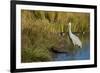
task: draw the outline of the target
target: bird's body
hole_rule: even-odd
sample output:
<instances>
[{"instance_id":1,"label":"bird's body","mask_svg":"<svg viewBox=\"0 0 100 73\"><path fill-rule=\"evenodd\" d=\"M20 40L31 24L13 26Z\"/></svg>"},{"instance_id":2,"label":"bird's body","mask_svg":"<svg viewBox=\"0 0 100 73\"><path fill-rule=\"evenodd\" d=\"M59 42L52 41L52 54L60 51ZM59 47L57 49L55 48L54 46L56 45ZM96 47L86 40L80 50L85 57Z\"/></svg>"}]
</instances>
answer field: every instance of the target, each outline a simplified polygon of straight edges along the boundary
<instances>
[{"instance_id":1,"label":"bird's body","mask_svg":"<svg viewBox=\"0 0 100 73\"><path fill-rule=\"evenodd\" d=\"M72 41L72 42L74 45L75 47L75 45L80 47L81 48L82 48L82 44L79 38L71 32L71 23L69 23L69 36Z\"/></svg>"}]
</instances>

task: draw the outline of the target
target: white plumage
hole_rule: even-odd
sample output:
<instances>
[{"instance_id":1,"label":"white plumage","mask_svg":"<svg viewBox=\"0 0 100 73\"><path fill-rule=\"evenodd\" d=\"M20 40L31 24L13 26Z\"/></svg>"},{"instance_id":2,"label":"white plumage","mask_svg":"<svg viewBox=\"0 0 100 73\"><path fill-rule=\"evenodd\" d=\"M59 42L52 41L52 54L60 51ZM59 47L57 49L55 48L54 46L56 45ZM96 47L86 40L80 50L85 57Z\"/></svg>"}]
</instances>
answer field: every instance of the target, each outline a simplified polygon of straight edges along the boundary
<instances>
[{"instance_id":1,"label":"white plumage","mask_svg":"<svg viewBox=\"0 0 100 73\"><path fill-rule=\"evenodd\" d=\"M82 43L78 37L71 32L71 22L69 22L69 36L72 41L72 42L74 45L75 47L75 45L80 47L81 49L82 47Z\"/></svg>"}]
</instances>

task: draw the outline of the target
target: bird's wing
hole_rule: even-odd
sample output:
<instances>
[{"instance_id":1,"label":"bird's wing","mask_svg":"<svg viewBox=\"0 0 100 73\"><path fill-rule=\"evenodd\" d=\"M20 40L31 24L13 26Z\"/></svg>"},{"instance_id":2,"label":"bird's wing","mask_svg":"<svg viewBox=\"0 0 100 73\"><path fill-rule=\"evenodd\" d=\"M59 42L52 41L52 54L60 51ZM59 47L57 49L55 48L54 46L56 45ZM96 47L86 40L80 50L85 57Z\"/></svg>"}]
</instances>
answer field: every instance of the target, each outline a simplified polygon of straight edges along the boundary
<instances>
[{"instance_id":1,"label":"bird's wing","mask_svg":"<svg viewBox=\"0 0 100 73\"><path fill-rule=\"evenodd\" d=\"M72 37L72 39L74 44L80 46L82 45L80 44L82 44L80 40L76 35L72 34L73 39Z\"/></svg>"}]
</instances>

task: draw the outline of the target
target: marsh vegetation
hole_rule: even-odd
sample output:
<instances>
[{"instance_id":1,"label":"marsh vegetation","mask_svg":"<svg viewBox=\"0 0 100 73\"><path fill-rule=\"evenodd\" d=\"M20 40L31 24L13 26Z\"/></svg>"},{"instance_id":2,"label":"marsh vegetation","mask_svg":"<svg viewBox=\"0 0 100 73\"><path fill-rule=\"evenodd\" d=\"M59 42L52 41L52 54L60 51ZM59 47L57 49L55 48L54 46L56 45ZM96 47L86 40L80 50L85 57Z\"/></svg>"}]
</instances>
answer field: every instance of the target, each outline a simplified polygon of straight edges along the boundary
<instances>
[{"instance_id":1,"label":"marsh vegetation","mask_svg":"<svg viewBox=\"0 0 100 73\"><path fill-rule=\"evenodd\" d=\"M71 22L72 22L72 29L71 29L74 34L76 34L81 40L83 44L85 40L86 41L89 40L90 24L90 17L89 13L83 13L67 12L62 12L46 11L42 11L26 10L21 10L21 62L25 62L23 63L30 62L39 62L54 61L54 57L55 53L52 52L51 49L52 48L65 49L63 50L69 53L71 53L76 52L74 51L79 49L75 48L74 47L70 40L68 36L68 23ZM88 33L88 35L86 34L83 35L83 33ZM63 34L63 35L60 34L64 33Z\"/></svg>"}]
</instances>

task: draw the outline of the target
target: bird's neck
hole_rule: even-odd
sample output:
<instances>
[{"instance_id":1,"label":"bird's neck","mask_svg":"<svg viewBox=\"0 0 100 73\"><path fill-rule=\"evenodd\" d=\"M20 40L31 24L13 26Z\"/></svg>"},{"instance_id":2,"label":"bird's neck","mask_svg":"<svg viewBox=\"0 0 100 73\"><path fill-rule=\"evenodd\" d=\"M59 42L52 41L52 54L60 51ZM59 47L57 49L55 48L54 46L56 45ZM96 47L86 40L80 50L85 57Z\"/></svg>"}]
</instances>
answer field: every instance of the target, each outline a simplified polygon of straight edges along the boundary
<instances>
[{"instance_id":1,"label":"bird's neck","mask_svg":"<svg viewBox=\"0 0 100 73\"><path fill-rule=\"evenodd\" d=\"M71 24L69 27L69 34L73 33L71 31Z\"/></svg>"}]
</instances>

